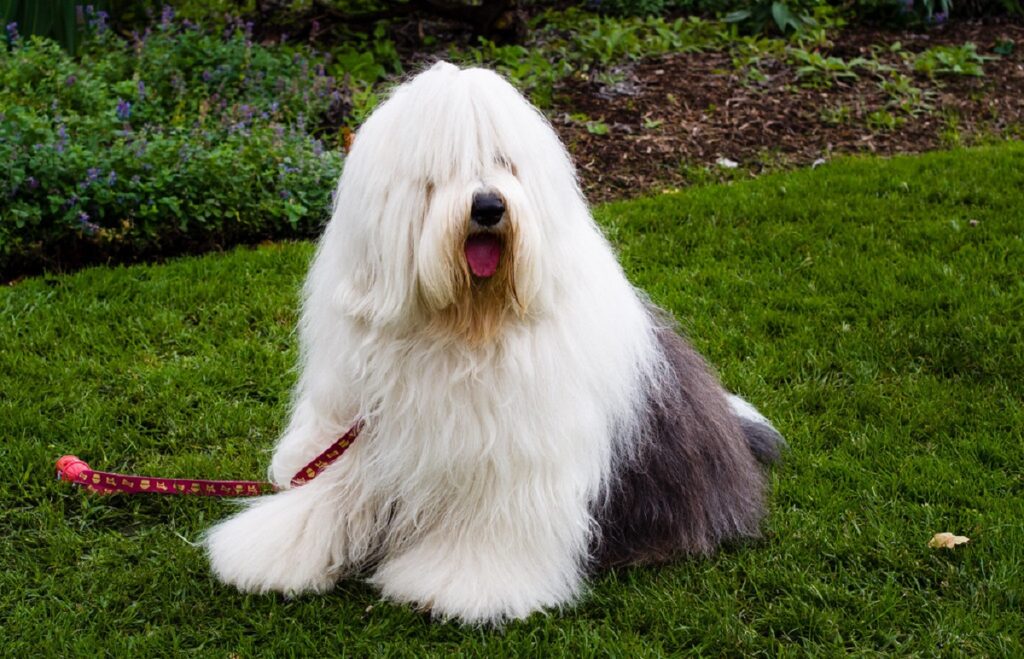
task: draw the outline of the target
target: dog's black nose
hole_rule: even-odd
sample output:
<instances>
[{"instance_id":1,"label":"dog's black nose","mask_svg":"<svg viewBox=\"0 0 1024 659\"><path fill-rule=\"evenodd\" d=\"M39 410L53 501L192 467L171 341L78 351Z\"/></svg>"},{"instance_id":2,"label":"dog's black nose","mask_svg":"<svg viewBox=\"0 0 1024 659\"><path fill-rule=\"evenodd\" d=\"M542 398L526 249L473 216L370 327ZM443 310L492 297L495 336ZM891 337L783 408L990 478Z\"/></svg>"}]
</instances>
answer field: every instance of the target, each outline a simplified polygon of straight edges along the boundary
<instances>
[{"instance_id":1,"label":"dog's black nose","mask_svg":"<svg viewBox=\"0 0 1024 659\"><path fill-rule=\"evenodd\" d=\"M505 212L505 206L501 197L493 192L479 192L474 195L471 210L471 218L474 223L484 227L490 227L498 224L501 220Z\"/></svg>"}]
</instances>

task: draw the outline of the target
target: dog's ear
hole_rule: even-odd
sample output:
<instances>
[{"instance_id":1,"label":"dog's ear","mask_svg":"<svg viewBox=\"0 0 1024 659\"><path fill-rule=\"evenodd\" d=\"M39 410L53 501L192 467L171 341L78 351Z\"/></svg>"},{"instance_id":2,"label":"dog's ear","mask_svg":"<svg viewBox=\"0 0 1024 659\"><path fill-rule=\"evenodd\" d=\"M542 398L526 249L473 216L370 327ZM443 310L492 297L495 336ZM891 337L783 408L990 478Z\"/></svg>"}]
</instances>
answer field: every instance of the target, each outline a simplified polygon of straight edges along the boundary
<instances>
[{"instance_id":1,"label":"dog's ear","mask_svg":"<svg viewBox=\"0 0 1024 659\"><path fill-rule=\"evenodd\" d=\"M391 324L407 312L410 301L415 228L407 221L399 221L415 212L416 202L399 185L375 186L348 182L344 173L338 190L334 212L321 239L306 285L306 305L323 305L342 315L375 325Z\"/></svg>"},{"instance_id":2,"label":"dog's ear","mask_svg":"<svg viewBox=\"0 0 1024 659\"><path fill-rule=\"evenodd\" d=\"M378 326L391 324L399 320L408 310L411 301L413 248L409 231L400 229L391 239L385 239L378 235L370 236L368 240L351 240L350 249L343 250L345 262L340 269L340 274L333 292L333 301L346 314ZM381 233L379 225L370 230L371 235Z\"/></svg>"}]
</instances>

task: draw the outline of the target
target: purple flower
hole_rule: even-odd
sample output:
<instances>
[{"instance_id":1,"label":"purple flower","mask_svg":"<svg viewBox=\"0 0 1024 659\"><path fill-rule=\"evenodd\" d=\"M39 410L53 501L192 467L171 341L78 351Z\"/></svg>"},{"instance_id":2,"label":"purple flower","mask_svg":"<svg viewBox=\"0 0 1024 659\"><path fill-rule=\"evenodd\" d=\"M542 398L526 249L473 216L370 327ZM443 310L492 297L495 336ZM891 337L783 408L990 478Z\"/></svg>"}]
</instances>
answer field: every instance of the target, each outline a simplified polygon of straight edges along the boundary
<instances>
[{"instance_id":1,"label":"purple flower","mask_svg":"<svg viewBox=\"0 0 1024 659\"><path fill-rule=\"evenodd\" d=\"M938 12L940 13L935 13L932 17L932 23L938 25L942 24L946 21L948 17L947 13L943 12Z\"/></svg>"},{"instance_id":2,"label":"purple flower","mask_svg":"<svg viewBox=\"0 0 1024 659\"><path fill-rule=\"evenodd\" d=\"M319 139L314 139L312 145L312 152L315 157L320 157L324 151L322 143Z\"/></svg>"},{"instance_id":3,"label":"purple flower","mask_svg":"<svg viewBox=\"0 0 1024 659\"><path fill-rule=\"evenodd\" d=\"M204 70L201 75L203 81L205 82L209 82L213 78L212 73L208 70Z\"/></svg>"},{"instance_id":4,"label":"purple flower","mask_svg":"<svg viewBox=\"0 0 1024 659\"><path fill-rule=\"evenodd\" d=\"M129 119L131 112L131 103L123 99L119 99L116 110L116 115L119 120L126 121Z\"/></svg>"},{"instance_id":5,"label":"purple flower","mask_svg":"<svg viewBox=\"0 0 1024 659\"><path fill-rule=\"evenodd\" d=\"M36 178L29 176L25 181L29 188L33 190L39 188L39 182Z\"/></svg>"},{"instance_id":6,"label":"purple flower","mask_svg":"<svg viewBox=\"0 0 1024 659\"><path fill-rule=\"evenodd\" d=\"M15 41L18 37L17 22L11 22L6 25L6 32L8 40L11 42Z\"/></svg>"},{"instance_id":7,"label":"purple flower","mask_svg":"<svg viewBox=\"0 0 1024 659\"><path fill-rule=\"evenodd\" d=\"M284 189L283 189L281 190L280 190L279 194L281 198L286 200L290 198L291 194L288 190Z\"/></svg>"},{"instance_id":8,"label":"purple flower","mask_svg":"<svg viewBox=\"0 0 1024 659\"><path fill-rule=\"evenodd\" d=\"M74 75L69 75L65 80L65 86L69 87L73 86L76 82L78 78Z\"/></svg>"},{"instance_id":9,"label":"purple flower","mask_svg":"<svg viewBox=\"0 0 1024 659\"><path fill-rule=\"evenodd\" d=\"M87 170L87 175L86 179L79 184L80 188L84 190L90 186L94 182L100 177L101 171L99 168L91 168Z\"/></svg>"},{"instance_id":10,"label":"purple flower","mask_svg":"<svg viewBox=\"0 0 1024 659\"><path fill-rule=\"evenodd\" d=\"M162 9L161 18L161 27L168 28L173 20L174 16L174 9L169 5L164 5Z\"/></svg>"},{"instance_id":11,"label":"purple flower","mask_svg":"<svg viewBox=\"0 0 1024 659\"><path fill-rule=\"evenodd\" d=\"M108 175L107 180L107 184L111 187L115 185L117 180L117 175L115 170L111 170Z\"/></svg>"},{"instance_id":12,"label":"purple flower","mask_svg":"<svg viewBox=\"0 0 1024 659\"><path fill-rule=\"evenodd\" d=\"M146 89L144 81L140 79L137 84L137 92L140 100L144 100L146 95Z\"/></svg>"},{"instance_id":13,"label":"purple flower","mask_svg":"<svg viewBox=\"0 0 1024 659\"><path fill-rule=\"evenodd\" d=\"M59 153L63 153L67 142L67 134L65 126L62 124L58 124L57 133L58 140L54 145L55 150Z\"/></svg>"},{"instance_id":14,"label":"purple flower","mask_svg":"<svg viewBox=\"0 0 1024 659\"><path fill-rule=\"evenodd\" d=\"M107 22L109 15L107 12L102 10L96 11L92 5L90 5L85 8L85 14L88 18L88 25L91 29L95 30L97 34L104 34L108 28Z\"/></svg>"},{"instance_id":15,"label":"purple flower","mask_svg":"<svg viewBox=\"0 0 1024 659\"><path fill-rule=\"evenodd\" d=\"M87 212L81 211L78 216L80 227L84 232L90 235L94 235L99 230L99 226L89 221L90 217Z\"/></svg>"}]
</instances>

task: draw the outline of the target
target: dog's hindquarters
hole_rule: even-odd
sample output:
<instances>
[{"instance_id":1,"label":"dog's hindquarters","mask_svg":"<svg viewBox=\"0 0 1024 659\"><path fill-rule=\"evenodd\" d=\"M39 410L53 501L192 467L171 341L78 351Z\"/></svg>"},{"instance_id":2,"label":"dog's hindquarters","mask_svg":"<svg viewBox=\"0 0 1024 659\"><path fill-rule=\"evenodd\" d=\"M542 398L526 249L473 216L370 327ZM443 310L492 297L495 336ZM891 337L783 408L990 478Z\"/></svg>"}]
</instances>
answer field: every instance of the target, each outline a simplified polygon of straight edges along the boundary
<instances>
[{"instance_id":1,"label":"dog's hindquarters","mask_svg":"<svg viewBox=\"0 0 1024 659\"><path fill-rule=\"evenodd\" d=\"M701 356L670 329L655 329L661 357L650 378L642 421L623 442L606 494L595 510L598 527L591 553L596 564L605 566L664 562L684 554L709 554L725 541L758 536L765 511L766 478L762 464L778 453L780 436L747 402L726 393Z\"/></svg>"}]
</instances>

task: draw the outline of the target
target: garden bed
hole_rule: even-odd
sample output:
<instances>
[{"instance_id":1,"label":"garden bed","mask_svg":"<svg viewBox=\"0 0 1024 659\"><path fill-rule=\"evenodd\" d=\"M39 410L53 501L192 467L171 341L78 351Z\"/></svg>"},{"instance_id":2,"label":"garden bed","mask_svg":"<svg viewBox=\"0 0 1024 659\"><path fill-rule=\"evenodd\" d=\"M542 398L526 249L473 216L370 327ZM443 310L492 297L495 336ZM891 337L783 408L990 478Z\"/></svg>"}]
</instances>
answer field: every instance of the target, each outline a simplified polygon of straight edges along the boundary
<instances>
[{"instance_id":1,"label":"garden bed","mask_svg":"<svg viewBox=\"0 0 1024 659\"><path fill-rule=\"evenodd\" d=\"M983 76L911 76L911 86L921 90L921 102L909 112L896 107L897 101L880 86L878 77L862 73L854 80L837 80L827 87L801 86L793 67L775 61L763 70L768 80L755 84L744 79L744 71L735 69L730 52L680 53L642 60L617 69L621 81L611 85L588 79L573 78L566 81L549 116L576 159L583 185L592 202L635 196L668 187L681 187L713 178L760 173L770 168L807 166L838 153L912 153L1024 134L1024 26L1003 22L953 24L922 33L858 29L838 32L826 54L847 59L872 56L872 47L884 53L877 59L898 66L900 57L888 50L897 42L905 53L916 53L935 46L975 43L979 52L990 56L999 43L1015 42L1012 54L985 61ZM724 158L738 164L736 172L715 164ZM606 125L608 133L596 132L588 120Z\"/></svg>"},{"instance_id":2,"label":"garden bed","mask_svg":"<svg viewBox=\"0 0 1024 659\"><path fill-rule=\"evenodd\" d=\"M96 263L147 260L259 241L316 236L329 215L330 197L351 135L396 82L441 58L498 69L547 113L577 162L584 189L593 203L718 180L735 180L772 170L817 165L840 153L892 154L966 145L1024 135L1024 26L1018 21L953 22L926 30L843 28L835 18L788 38L744 36L724 21L698 18L611 18L565 7L538 14L522 45L476 41L464 26L441 20L393 19L364 32L314 30L290 36L237 20L200 26L167 12L146 32L108 29L102 12L90 13L90 33L74 58L50 42L32 42L8 25L7 48L0 53L0 107L0 282L48 270L69 270Z\"/></svg>"}]
</instances>

